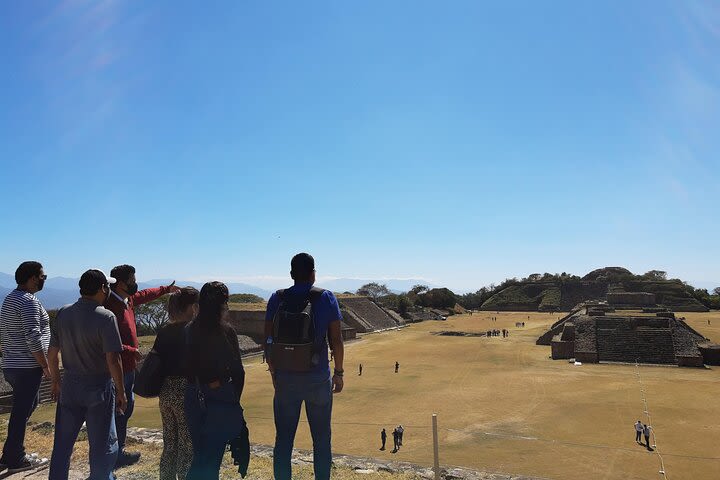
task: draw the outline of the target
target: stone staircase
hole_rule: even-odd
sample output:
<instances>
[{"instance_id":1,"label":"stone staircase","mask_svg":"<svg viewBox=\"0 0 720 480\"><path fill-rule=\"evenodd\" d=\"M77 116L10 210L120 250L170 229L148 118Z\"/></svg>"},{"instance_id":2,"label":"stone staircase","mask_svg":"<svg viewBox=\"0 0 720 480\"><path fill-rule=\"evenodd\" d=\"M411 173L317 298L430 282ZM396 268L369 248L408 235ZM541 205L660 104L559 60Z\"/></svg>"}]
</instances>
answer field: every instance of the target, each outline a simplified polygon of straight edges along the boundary
<instances>
[{"instance_id":1,"label":"stone staircase","mask_svg":"<svg viewBox=\"0 0 720 480\"><path fill-rule=\"evenodd\" d=\"M613 329L603 328L597 328L597 348L599 361L628 362L633 362L661 364L677 364L671 329L640 326L636 328L625 328L619 326Z\"/></svg>"},{"instance_id":2,"label":"stone staircase","mask_svg":"<svg viewBox=\"0 0 720 480\"><path fill-rule=\"evenodd\" d=\"M338 299L345 310L351 312L350 318L346 318L347 323L355 328L359 331L371 331L397 327L398 323L382 309L366 297L346 297ZM352 324L357 322L357 325Z\"/></svg>"}]
</instances>

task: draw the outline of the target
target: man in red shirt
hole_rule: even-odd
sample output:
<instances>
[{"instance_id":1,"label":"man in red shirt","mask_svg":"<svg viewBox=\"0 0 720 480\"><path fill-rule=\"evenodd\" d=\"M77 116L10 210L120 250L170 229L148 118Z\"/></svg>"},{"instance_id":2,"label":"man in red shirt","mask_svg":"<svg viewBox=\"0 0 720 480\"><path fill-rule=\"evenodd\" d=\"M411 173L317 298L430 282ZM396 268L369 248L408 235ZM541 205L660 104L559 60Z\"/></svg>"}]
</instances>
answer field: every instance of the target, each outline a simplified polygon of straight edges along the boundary
<instances>
[{"instance_id":1,"label":"man in red shirt","mask_svg":"<svg viewBox=\"0 0 720 480\"><path fill-rule=\"evenodd\" d=\"M134 409L134 396L133 391L137 362L143 357L138 349L138 338L134 310L134 306L150 302L168 293L174 293L180 289L173 284L138 291L134 267L130 265L120 265L113 268L110 276L118 280L111 288L111 294L103 306L115 314L122 343L122 350L121 354L127 404L124 414L117 414L115 418L118 441L118 457L115 468L135 464L140 459L140 453L125 452L124 448L127 434L127 426Z\"/></svg>"}]
</instances>

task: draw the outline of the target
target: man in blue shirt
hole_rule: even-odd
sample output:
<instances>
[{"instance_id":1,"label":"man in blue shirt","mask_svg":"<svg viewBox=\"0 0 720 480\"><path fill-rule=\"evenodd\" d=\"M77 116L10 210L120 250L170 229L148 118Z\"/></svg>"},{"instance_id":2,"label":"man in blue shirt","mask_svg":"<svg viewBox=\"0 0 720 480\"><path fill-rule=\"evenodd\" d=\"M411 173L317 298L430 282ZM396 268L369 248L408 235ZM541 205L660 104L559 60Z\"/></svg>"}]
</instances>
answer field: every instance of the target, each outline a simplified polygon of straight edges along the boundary
<instances>
[{"instance_id":1,"label":"man in blue shirt","mask_svg":"<svg viewBox=\"0 0 720 480\"><path fill-rule=\"evenodd\" d=\"M304 402L313 442L315 480L329 480L332 459L331 450L331 425L332 395L343 390L343 360L344 354L341 330L341 314L337 300L331 291L323 291L317 300L313 302L312 311L315 328L315 342L319 347L317 364L306 372L294 372L274 368L271 358L267 359L275 388L274 409L276 436L274 451L274 475L276 480L291 480L291 456L302 404ZM295 284L284 291L283 298L308 299L315 280L315 267L313 257L305 252L294 256L291 261L291 275ZM273 321L281 305L280 295L276 292L269 300L266 313L265 334L266 342L272 345ZM327 337L330 342L334 355L334 372L331 378L328 356Z\"/></svg>"}]
</instances>

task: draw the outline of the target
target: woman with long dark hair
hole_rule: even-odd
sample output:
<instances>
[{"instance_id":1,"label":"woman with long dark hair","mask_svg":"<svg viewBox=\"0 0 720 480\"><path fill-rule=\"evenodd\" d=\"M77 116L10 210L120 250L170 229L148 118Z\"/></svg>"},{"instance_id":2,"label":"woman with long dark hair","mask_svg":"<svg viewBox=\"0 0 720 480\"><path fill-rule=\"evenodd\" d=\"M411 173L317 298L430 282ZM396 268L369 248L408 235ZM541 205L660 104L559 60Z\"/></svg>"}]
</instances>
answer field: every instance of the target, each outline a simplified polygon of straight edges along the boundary
<instances>
[{"instance_id":1,"label":"woman with long dark hair","mask_svg":"<svg viewBox=\"0 0 720 480\"><path fill-rule=\"evenodd\" d=\"M193 458L193 449L185 413L184 401L187 381L183 367L183 357L185 350L185 342L184 329L188 323L194 319L198 312L199 291L192 287L185 287L168 298L168 311L170 323L161 328L157 335L153 349L160 355L164 379L159 396L159 404L163 427L163 450L160 462L160 480L185 480Z\"/></svg>"},{"instance_id":2,"label":"woman with long dark hair","mask_svg":"<svg viewBox=\"0 0 720 480\"><path fill-rule=\"evenodd\" d=\"M222 282L209 282L202 287L199 297L199 310L196 318L185 329L187 351L186 360L186 375L188 383L185 394L185 410L193 445L193 460L186 479L203 480L217 479L226 447L229 442L235 459L239 442L247 446L247 431L240 402L245 377L237 335L231 326L225 321L228 311L229 291ZM236 441L242 436L243 442Z\"/></svg>"}]
</instances>

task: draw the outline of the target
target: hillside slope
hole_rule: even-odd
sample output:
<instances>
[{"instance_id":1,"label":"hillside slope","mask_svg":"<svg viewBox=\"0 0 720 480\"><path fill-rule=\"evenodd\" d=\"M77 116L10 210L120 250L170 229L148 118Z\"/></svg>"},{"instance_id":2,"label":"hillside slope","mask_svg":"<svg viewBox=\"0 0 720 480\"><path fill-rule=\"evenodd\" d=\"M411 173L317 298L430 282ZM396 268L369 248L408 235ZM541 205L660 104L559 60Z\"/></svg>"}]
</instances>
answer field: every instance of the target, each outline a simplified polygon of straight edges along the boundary
<instances>
[{"instance_id":1,"label":"hillside slope","mask_svg":"<svg viewBox=\"0 0 720 480\"><path fill-rule=\"evenodd\" d=\"M644 276L635 275L626 269L619 267L607 267L589 273L582 278L568 275L557 276L546 276L538 279L512 280L505 282L503 287L482 304L481 310L512 311L567 311L582 301L593 300L607 300L608 291L616 293L651 293L655 295L655 303L674 311L707 311L706 307L693 297L683 282L677 279L649 279Z\"/></svg>"}]
</instances>

